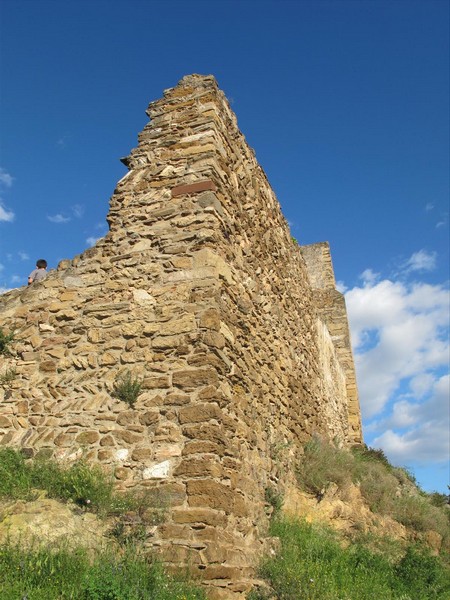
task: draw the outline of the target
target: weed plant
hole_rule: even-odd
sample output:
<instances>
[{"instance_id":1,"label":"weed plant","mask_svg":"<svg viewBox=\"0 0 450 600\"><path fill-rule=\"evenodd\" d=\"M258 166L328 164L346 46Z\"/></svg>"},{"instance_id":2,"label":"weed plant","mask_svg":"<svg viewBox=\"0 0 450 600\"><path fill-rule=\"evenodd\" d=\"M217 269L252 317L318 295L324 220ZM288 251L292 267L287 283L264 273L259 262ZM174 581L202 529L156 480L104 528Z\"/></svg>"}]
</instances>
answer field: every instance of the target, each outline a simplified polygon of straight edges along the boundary
<instances>
[{"instance_id":1,"label":"weed plant","mask_svg":"<svg viewBox=\"0 0 450 600\"><path fill-rule=\"evenodd\" d=\"M351 472L353 464L353 458L351 454L324 442L318 437L314 437L304 446L304 454L298 465L297 473L297 477L300 487L313 494L321 496L331 482L336 483L341 489L345 489L351 482Z\"/></svg>"},{"instance_id":2,"label":"weed plant","mask_svg":"<svg viewBox=\"0 0 450 600\"><path fill-rule=\"evenodd\" d=\"M278 518L272 522L271 534L280 538L281 550L277 556L266 561L262 566L261 575L269 581L275 593L255 592L250 596L253 600L267 600L272 597L281 600L382 600L446 600L450 595L450 580L446 571L438 559L415 547L409 547L406 553L394 560L389 556L373 552L361 544L353 544L345 549L341 546L336 533L327 528L315 526L298 520Z\"/></svg>"},{"instance_id":3,"label":"weed plant","mask_svg":"<svg viewBox=\"0 0 450 600\"><path fill-rule=\"evenodd\" d=\"M128 371L124 374L118 376L114 384L113 392L113 396L122 401L123 401L133 408L138 398L142 391L142 380L132 375L130 371Z\"/></svg>"},{"instance_id":4,"label":"weed plant","mask_svg":"<svg viewBox=\"0 0 450 600\"><path fill-rule=\"evenodd\" d=\"M15 333L11 332L8 334L5 333L1 327L0 330L0 355L6 356L10 356L11 354L11 350L10 346L14 339L14 334Z\"/></svg>"},{"instance_id":5,"label":"weed plant","mask_svg":"<svg viewBox=\"0 0 450 600\"><path fill-rule=\"evenodd\" d=\"M0 373L0 386L2 386L9 387L12 382L16 379L17 375L17 371L13 368L10 368L5 370L1 375Z\"/></svg>"},{"instance_id":6,"label":"weed plant","mask_svg":"<svg viewBox=\"0 0 450 600\"><path fill-rule=\"evenodd\" d=\"M169 577L158 563L150 562L130 547L120 555L107 551L99 552L92 563L84 550L70 551L66 549L33 548L27 550L16 546L6 545L0 548L0 587L2 600L15 600L27 598L27 600L141 600L145 599L160 600L205 600L205 594L192 584Z\"/></svg>"},{"instance_id":7,"label":"weed plant","mask_svg":"<svg viewBox=\"0 0 450 600\"><path fill-rule=\"evenodd\" d=\"M136 511L145 523L158 523L164 510L163 499L149 492L138 492L118 493L114 491L113 479L111 475L106 473L97 465L89 465L82 461L77 462L69 467L65 467L49 459L26 460L21 453L11 448L2 448L0 452L0 498L31 500L36 494L36 490L45 490L49 497L72 502L102 516L119 515L127 511Z\"/></svg>"}]
</instances>

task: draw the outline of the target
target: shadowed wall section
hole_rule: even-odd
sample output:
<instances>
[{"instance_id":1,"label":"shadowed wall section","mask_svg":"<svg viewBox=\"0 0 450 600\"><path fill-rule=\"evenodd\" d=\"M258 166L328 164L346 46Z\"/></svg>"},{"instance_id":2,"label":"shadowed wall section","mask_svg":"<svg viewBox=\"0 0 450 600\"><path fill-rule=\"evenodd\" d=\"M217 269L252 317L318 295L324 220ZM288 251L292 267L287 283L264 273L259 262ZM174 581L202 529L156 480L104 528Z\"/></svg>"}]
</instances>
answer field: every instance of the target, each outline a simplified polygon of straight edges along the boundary
<instances>
[{"instance_id":1,"label":"shadowed wall section","mask_svg":"<svg viewBox=\"0 0 450 600\"><path fill-rule=\"evenodd\" d=\"M16 331L15 356L2 359L2 369L16 368L17 378L0 392L0 444L24 448L27 455L45 454L69 461L83 455L113 470L119 487L146 487L164 495L170 504L166 523L149 531L148 546L159 549L165 562L173 568L189 565L210 587L210 598L237 598L250 589L255 567L267 545L265 539L268 522L265 490L283 490L293 478L291 465L302 444L315 432L348 443L361 441L359 409L344 300L335 287L328 245L318 244L301 249L294 241L265 175L237 126L236 118L212 76L188 76L148 107L149 122L139 136L139 145L123 161L130 171L118 184L110 202L109 233L92 248L72 260L63 261L43 282L0 296L0 327ZM115 378L128 371L143 380L143 391L133 408L111 396Z\"/></svg>"}]
</instances>

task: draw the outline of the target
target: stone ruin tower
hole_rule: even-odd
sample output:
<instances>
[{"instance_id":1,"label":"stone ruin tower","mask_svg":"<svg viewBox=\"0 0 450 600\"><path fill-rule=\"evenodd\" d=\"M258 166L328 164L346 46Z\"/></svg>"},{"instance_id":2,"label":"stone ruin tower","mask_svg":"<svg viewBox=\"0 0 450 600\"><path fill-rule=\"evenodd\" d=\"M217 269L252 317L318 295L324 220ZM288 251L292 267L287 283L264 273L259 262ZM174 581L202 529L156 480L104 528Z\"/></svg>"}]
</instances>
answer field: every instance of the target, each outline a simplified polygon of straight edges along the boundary
<instances>
[{"instance_id":1,"label":"stone ruin tower","mask_svg":"<svg viewBox=\"0 0 450 600\"><path fill-rule=\"evenodd\" d=\"M291 465L302 444L316 433L350 444L361 442L361 422L344 298L336 289L328 243L300 247L293 241L279 205L263 171L238 128L236 118L213 76L189 75L148 107L149 122L139 136L139 145L123 160L130 171L120 180L110 202L109 233L92 248L71 260L64 260L44 281L0 296L0 328L16 332L15 356L1 359L0 371L13 366L18 374L11 384L0 389L0 444L22 448L28 457L41 454L68 461L83 455L113 471L119 488L144 487L166 494L170 505L166 522L150 533L148 545L159 549L165 563L175 566L187 565L210 586L211 598L238 598L250 588L255 566L263 553L268 521L265 489L287 491L293 480ZM143 380L143 391L133 409L111 395L116 376L128 371Z\"/></svg>"}]
</instances>

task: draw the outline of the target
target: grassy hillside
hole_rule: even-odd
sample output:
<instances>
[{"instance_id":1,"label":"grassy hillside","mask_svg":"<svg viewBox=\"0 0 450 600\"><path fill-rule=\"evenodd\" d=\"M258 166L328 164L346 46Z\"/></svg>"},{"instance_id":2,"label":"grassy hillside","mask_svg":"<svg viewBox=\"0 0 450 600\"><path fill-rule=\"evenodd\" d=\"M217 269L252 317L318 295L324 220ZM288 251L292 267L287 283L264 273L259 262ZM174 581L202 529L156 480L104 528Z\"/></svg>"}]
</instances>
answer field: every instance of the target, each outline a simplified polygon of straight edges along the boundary
<instances>
[{"instance_id":1,"label":"grassy hillside","mask_svg":"<svg viewBox=\"0 0 450 600\"><path fill-rule=\"evenodd\" d=\"M391 466L382 452L362 447L351 451L339 449L316 438L307 444L296 466L298 487L319 510L331 487L338 492L333 496L340 505L354 498L354 490L358 491L358 498L365 504L368 518L355 521L352 528L339 532L333 529L332 518L328 525L307 522L299 517L283 515L281 490L268 494L275 509L270 532L280 540L280 552L262 563L260 574L267 584L252 592L251 600L447 600L450 596L449 543L449 522L450 512L447 497L440 494L426 494L418 488L412 476L406 471ZM402 536L396 535L400 529Z\"/></svg>"}]
</instances>

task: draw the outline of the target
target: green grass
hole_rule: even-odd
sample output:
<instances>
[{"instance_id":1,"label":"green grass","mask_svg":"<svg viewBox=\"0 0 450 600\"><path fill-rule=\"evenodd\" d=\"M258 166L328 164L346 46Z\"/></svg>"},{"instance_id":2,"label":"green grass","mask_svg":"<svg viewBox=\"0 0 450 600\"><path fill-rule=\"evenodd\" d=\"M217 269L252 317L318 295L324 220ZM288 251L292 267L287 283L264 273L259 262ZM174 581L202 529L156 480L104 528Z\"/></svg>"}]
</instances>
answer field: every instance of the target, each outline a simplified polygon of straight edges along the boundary
<instances>
[{"instance_id":1,"label":"green grass","mask_svg":"<svg viewBox=\"0 0 450 600\"><path fill-rule=\"evenodd\" d=\"M8 334L4 332L2 328L0 328L0 355L9 356L11 355L11 350L10 346L14 340L14 333L12 332L8 333Z\"/></svg>"},{"instance_id":2,"label":"green grass","mask_svg":"<svg viewBox=\"0 0 450 600\"><path fill-rule=\"evenodd\" d=\"M168 576L158 563L150 562L130 548L120 556L109 552L103 552L92 562L85 551L54 550L43 548L25 550L15 546L2 546L0 550L0 596L2 600L86 600L202 600L206 598L203 592L193 585Z\"/></svg>"},{"instance_id":3,"label":"green grass","mask_svg":"<svg viewBox=\"0 0 450 600\"><path fill-rule=\"evenodd\" d=\"M26 460L21 453L10 448L0 449L0 499L33 500L37 494L37 490L45 490L50 497L64 501L71 501L103 517L113 516L113 526L109 534L120 544L111 546L109 551L98 551L93 561L84 549L51 548L39 545L29 549L7 544L0 548L0 596L1 600L116 600L184 600L205 599L204 594L193 586L165 575L161 565L150 561L141 554L142 543L146 538L146 526L160 521L164 511L164 500L148 492L119 494L114 491L113 479L98 466L92 466L81 461L65 468L54 461L47 459ZM132 526L120 516L133 510L139 517L137 524Z\"/></svg>"},{"instance_id":4,"label":"green grass","mask_svg":"<svg viewBox=\"0 0 450 600\"><path fill-rule=\"evenodd\" d=\"M145 523L159 522L163 516L165 499L154 495L152 491L119 493L115 492L112 474L105 473L98 465L90 465L80 460L67 468L50 459L42 459L26 460L21 453L11 448L2 448L0 452L0 498L30 500L37 496L36 490L43 490L47 492L48 497L72 502L103 517L122 514L127 511L135 511L140 515Z\"/></svg>"},{"instance_id":5,"label":"green grass","mask_svg":"<svg viewBox=\"0 0 450 600\"><path fill-rule=\"evenodd\" d=\"M278 517L272 524L271 534L278 537L281 543L281 549L277 556L268 560L262 565L261 574L271 585L274 593L262 592L253 592L251 596L252 600L265 600L272 598L279 600L446 600L450 597L450 579L440 560L413 546L409 546L407 551L399 558L371 551L365 546L355 543L346 548L342 547L336 534L329 529L311 525L301 521Z\"/></svg>"},{"instance_id":6,"label":"green grass","mask_svg":"<svg viewBox=\"0 0 450 600\"><path fill-rule=\"evenodd\" d=\"M352 451L337 448L333 445L319 438L313 438L304 448L304 453L298 462L297 478L300 488L321 497L331 483L335 483L344 492L352 484L358 485L362 496L374 513L389 516L416 532L435 531L441 536L443 550L447 551L450 543L449 528L450 511L444 502L442 495L436 494L427 494L418 488L414 478L407 470L391 466L383 452L365 447L356 447Z\"/></svg>"}]
</instances>

